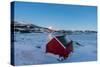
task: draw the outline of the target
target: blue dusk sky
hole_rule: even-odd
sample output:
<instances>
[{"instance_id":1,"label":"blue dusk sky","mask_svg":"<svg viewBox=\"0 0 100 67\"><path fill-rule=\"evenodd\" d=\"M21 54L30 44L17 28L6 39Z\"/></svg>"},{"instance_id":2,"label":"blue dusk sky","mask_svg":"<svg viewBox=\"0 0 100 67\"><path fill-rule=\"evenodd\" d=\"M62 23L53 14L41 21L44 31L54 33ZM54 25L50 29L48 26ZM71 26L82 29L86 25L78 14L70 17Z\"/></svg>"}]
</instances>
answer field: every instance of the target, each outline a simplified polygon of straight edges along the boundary
<instances>
[{"instance_id":1,"label":"blue dusk sky","mask_svg":"<svg viewBox=\"0 0 100 67\"><path fill-rule=\"evenodd\" d=\"M54 29L65 30L92 30L96 31L97 29L97 7L95 6L85 6L75 5L59 4L52 4L44 3L24 2L13 2L15 3L14 6L14 20L19 22L30 23L43 27L50 27L50 26L54 28Z\"/></svg>"}]
</instances>

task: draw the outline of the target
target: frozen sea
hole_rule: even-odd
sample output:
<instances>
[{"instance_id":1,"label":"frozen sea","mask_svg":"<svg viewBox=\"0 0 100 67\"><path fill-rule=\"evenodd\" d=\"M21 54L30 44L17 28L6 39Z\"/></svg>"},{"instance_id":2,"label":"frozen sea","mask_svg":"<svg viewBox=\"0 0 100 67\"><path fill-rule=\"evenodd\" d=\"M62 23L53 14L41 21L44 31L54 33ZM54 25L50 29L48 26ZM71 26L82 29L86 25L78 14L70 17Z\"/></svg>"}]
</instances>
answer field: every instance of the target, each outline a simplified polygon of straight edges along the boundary
<instances>
[{"instance_id":1,"label":"frozen sea","mask_svg":"<svg viewBox=\"0 0 100 67\"><path fill-rule=\"evenodd\" d=\"M96 33L84 34L77 34L79 35L75 34L70 35L69 34L67 38L72 39L72 40L77 42L83 45L84 46L74 46L74 52L70 54L70 55L67 59L63 61L59 61L57 60L58 56L56 55L50 54L46 54L45 51L45 47L48 41L48 33L14 33L14 60L15 58L14 64L17 65L27 65L42 64L57 63L63 63L76 62L91 61L96 61L97 59L97 35Z\"/></svg>"}]
</instances>

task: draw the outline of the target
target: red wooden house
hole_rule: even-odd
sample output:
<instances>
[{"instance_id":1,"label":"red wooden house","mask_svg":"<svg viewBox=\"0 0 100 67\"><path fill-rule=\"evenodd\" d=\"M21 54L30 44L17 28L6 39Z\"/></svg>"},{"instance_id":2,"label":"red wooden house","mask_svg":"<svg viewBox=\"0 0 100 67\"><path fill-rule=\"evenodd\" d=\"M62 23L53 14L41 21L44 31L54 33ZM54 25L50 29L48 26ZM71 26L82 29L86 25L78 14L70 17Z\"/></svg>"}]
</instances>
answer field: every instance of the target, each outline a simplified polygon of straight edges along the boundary
<instances>
[{"instance_id":1,"label":"red wooden house","mask_svg":"<svg viewBox=\"0 0 100 67\"><path fill-rule=\"evenodd\" d=\"M47 43L46 48L46 53L51 53L57 55L59 55L59 57L63 57L64 59L68 57L69 55L73 50L73 48L72 41L71 41L67 43L64 37L65 36L56 36L53 38Z\"/></svg>"}]
</instances>

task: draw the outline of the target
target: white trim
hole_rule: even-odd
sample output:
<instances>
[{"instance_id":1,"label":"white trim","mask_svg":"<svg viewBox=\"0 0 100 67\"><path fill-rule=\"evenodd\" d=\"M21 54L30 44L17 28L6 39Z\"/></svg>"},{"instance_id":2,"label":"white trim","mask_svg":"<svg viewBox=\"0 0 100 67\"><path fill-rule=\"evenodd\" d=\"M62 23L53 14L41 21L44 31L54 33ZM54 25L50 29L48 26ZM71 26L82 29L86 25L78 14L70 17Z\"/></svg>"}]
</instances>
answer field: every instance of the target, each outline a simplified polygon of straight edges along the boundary
<instances>
[{"instance_id":1,"label":"white trim","mask_svg":"<svg viewBox=\"0 0 100 67\"><path fill-rule=\"evenodd\" d=\"M55 37L54 37L61 45L62 46L63 46L65 50L67 48Z\"/></svg>"},{"instance_id":2,"label":"white trim","mask_svg":"<svg viewBox=\"0 0 100 67\"><path fill-rule=\"evenodd\" d=\"M56 38L57 37L51 34L52 37L50 41L47 42L47 44L54 38L59 42L64 49L66 49L66 47Z\"/></svg>"}]
</instances>

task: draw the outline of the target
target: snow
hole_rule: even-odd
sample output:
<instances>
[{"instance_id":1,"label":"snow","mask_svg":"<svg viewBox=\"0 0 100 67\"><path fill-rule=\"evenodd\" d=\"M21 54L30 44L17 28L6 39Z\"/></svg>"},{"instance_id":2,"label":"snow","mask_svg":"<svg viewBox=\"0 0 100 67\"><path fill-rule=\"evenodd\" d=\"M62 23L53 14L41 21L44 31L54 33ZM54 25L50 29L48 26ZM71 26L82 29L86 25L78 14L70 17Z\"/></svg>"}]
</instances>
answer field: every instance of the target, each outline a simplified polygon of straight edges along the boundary
<instances>
[{"instance_id":1,"label":"snow","mask_svg":"<svg viewBox=\"0 0 100 67\"><path fill-rule=\"evenodd\" d=\"M70 35L69 34L66 38L72 39L72 40L77 42L83 45L84 46L78 46L74 45L74 50L66 60L62 61L58 61L57 58L58 60L58 55L55 55L48 53L46 55L45 51L45 47L49 39L48 38L48 34L46 33L14 33L14 51L15 51L14 53L15 65L28 65L41 64L56 63L61 63L65 62L63 63L76 62L91 61L96 61L97 59L97 39L96 35L97 37L96 33L86 34L74 35L76 34Z\"/></svg>"}]
</instances>

